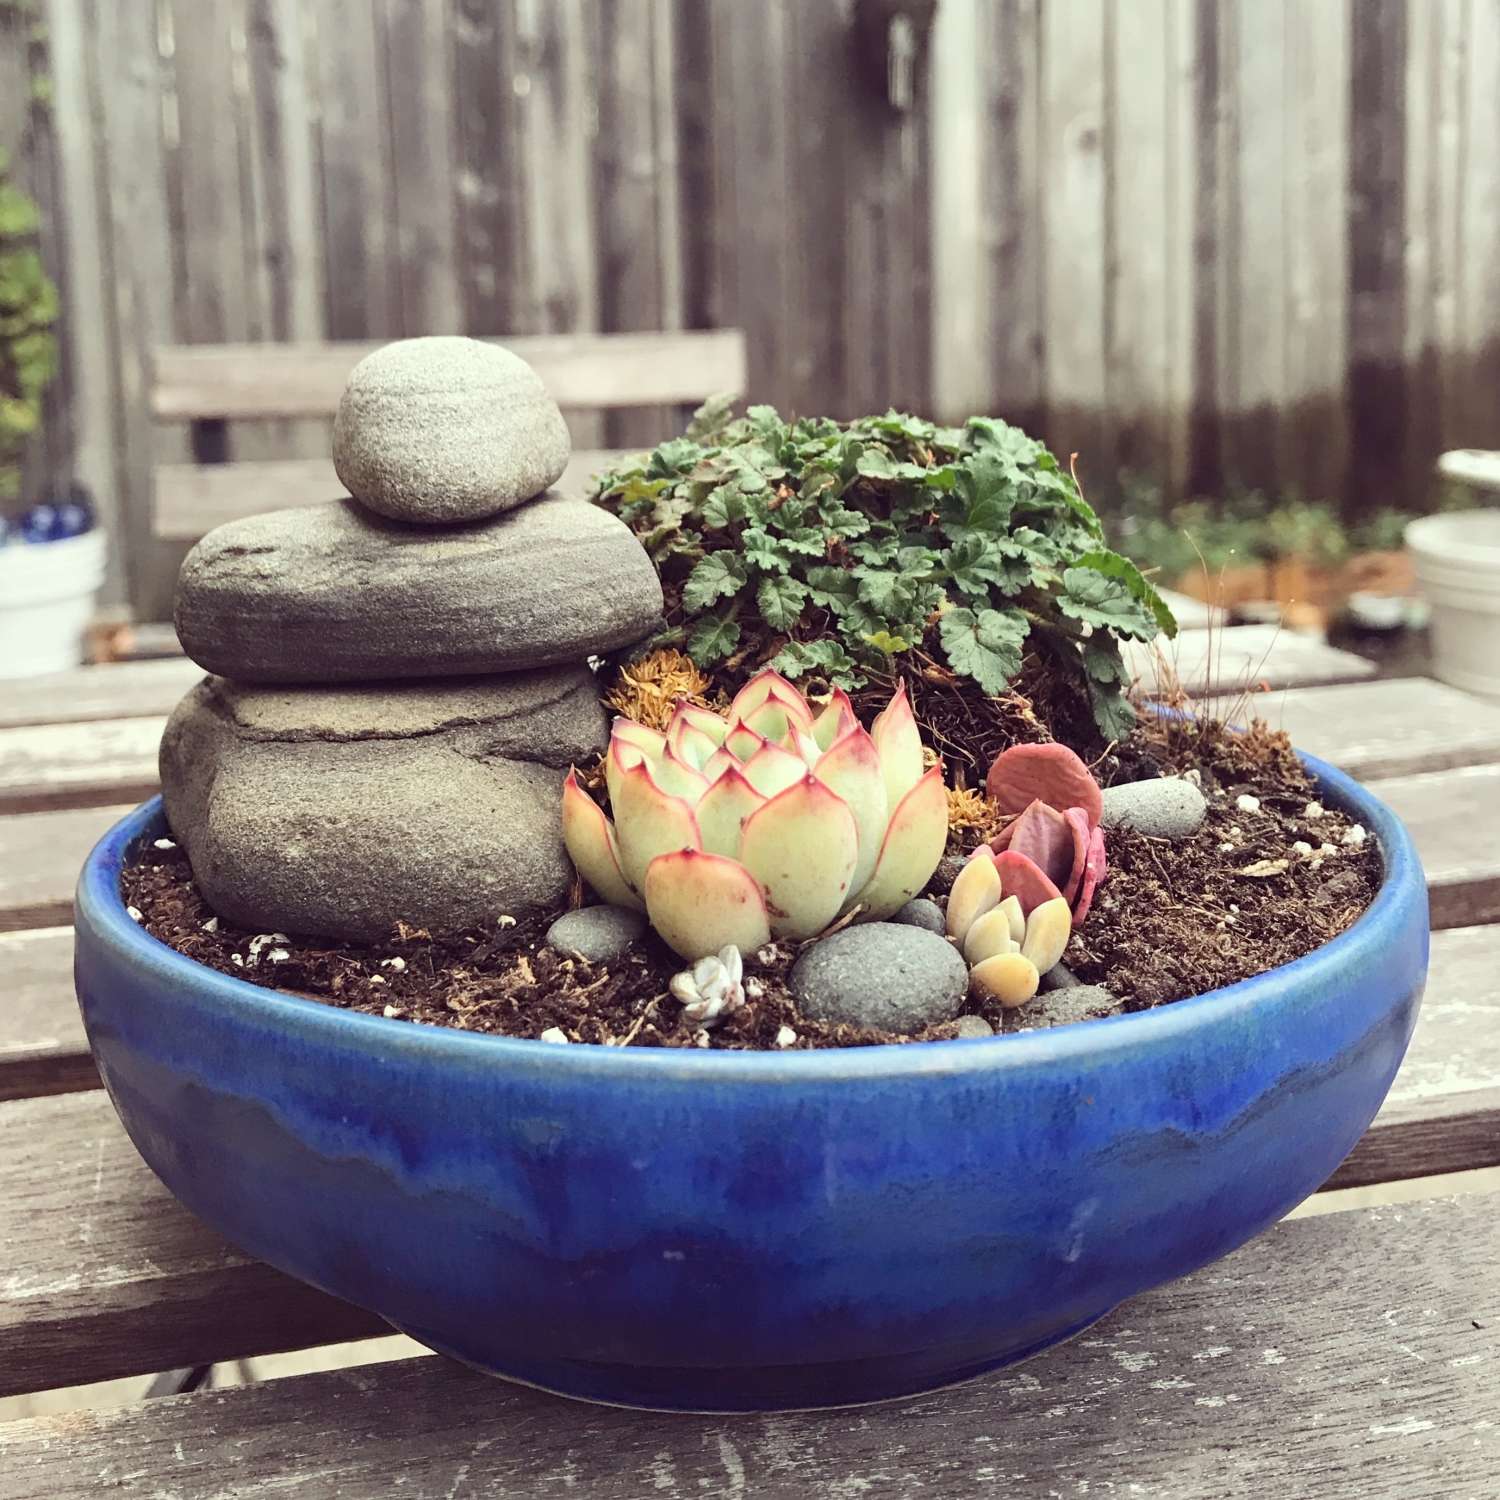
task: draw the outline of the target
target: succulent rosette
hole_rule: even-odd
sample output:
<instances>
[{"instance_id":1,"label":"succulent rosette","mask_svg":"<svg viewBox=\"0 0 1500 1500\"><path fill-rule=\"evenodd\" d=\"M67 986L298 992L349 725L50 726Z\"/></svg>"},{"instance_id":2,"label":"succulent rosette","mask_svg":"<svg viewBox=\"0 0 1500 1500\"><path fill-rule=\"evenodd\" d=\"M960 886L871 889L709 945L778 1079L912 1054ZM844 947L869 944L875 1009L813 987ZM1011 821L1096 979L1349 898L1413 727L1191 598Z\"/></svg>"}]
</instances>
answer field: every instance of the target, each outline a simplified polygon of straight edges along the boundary
<instances>
[{"instance_id":1,"label":"succulent rosette","mask_svg":"<svg viewBox=\"0 0 1500 1500\"><path fill-rule=\"evenodd\" d=\"M564 784L563 829L567 850L585 881L607 902L644 910L659 934L679 955L696 960L731 945L749 952L775 937L807 940L856 907L858 921L889 917L927 885L945 848L948 806L940 766L924 767L921 739L903 685L866 731L842 689L817 714L792 683L766 669L741 688L726 716L683 702L663 732L623 718L615 722L604 767L613 822L571 773Z\"/></svg>"}]
</instances>

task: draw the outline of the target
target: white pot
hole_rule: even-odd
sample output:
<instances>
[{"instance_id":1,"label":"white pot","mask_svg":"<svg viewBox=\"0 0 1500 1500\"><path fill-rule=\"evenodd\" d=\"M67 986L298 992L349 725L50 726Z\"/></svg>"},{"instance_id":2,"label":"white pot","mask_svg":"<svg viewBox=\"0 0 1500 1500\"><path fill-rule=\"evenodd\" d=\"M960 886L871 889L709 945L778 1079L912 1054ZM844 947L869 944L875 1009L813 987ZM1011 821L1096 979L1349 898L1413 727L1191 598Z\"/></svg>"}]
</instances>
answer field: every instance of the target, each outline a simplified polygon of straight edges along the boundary
<instances>
[{"instance_id":1,"label":"white pot","mask_svg":"<svg viewBox=\"0 0 1500 1500\"><path fill-rule=\"evenodd\" d=\"M85 632L93 616L95 595L103 582L106 548L104 531L98 528L79 536L49 543L12 543L0 549L0 678L24 677L59 671L78 665L83 659Z\"/></svg>"},{"instance_id":2,"label":"white pot","mask_svg":"<svg viewBox=\"0 0 1500 1500\"><path fill-rule=\"evenodd\" d=\"M1431 608L1431 636L1435 675L1445 682L1474 693L1500 699L1500 510L1479 510L1426 517L1408 524L1404 538L1413 558L1416 576Z\"/></svg>"}]
</instances>

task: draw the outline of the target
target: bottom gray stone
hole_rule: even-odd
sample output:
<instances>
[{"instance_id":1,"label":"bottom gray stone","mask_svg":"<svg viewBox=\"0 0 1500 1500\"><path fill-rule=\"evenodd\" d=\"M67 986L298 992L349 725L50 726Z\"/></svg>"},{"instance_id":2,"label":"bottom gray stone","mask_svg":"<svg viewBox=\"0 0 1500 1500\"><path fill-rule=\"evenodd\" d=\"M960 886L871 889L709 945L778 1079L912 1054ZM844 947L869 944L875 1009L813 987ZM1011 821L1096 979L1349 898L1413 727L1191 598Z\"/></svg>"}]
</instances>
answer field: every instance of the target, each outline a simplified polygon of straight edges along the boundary
<instances>
[{"instance_id":1,"label":"bottom gray stone","mask_svg":"<svg viewBox=\"0 0 1500 1500\"><path fill-rule=\"evenodd\" d=\"M849 927L813 945L796 961L788 982L804 1013L814 1020L908 1034L935 1023L953 1019L961 1009L968 987L968 969L960 953L945 939L923 928L893 923L871 923Z\"/></svg>"},{"instance_id":2,"label":"bottom gray stone","mask_svg":"<svg viewBox=\"0 0 1500 1500\"><path fill-rule=\"evenodd\" d=\"M561 904L572 875L560 833L562 768L603 743L605 719L587 672L563 671L421 689L238 689L211 677L175 709L162 742L161 771L168 823L189 856L196 882L213 910L231 922L254 929L362 941L385 938L399 922L438 933L491 924L502 915L529 916Z\"/></svg>"}]
</instances>

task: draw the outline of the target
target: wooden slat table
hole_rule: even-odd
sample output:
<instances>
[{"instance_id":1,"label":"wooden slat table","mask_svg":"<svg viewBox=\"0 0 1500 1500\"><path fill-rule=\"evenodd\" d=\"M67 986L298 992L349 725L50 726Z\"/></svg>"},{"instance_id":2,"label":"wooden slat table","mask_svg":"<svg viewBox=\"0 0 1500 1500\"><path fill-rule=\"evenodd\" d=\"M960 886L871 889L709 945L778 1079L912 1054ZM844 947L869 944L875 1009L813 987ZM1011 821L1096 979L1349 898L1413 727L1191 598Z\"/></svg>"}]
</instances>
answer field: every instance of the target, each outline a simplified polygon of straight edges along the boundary
<instances>
[{"instance_id":1,"label":"wooden slat table","mask_svg":"<svg viewBox=\"0 0 1500 1500\"><path fill-rule=\"evenodd\" d=\"M859 1412L731 1420L646 1416L578 1406L488 1380L432 1357L0 1424L0 1500L78 1495L95 1489L189 1500L287 1488L309 1496L478 1495L952 1495L1002 1485L1012 1494L1223 1497L1229 1494L1486 1496L1500 1492L1500 1264L1491 1249L1499 1195L1440 1196L1285 1223L1224 1261L1128 1304L1080 1339L1020 1367L938 1395ZM229 1246L167 1196L129 1145L93 1073L71 993L70 892L86 848L151 782L150 736L194 672L180 662L79 674L51 716L40 686L0 715L0 1396L274 1353L383 1333L375 1317L300 1285ZM1492 851L1485 808L1500 806L1500 711L1425 680L1294 686L1256 701L1309 748L1370 778L1410 822L1430 874L1436 926L1428 998L1406 1063L1379 1118L1326 1186L1361 1186L1500 1165L1500 924L1500 856ZM1268 669L1283 682L1306 684L1309 658L1273 644Z\"/></svg>"}]
</instances>

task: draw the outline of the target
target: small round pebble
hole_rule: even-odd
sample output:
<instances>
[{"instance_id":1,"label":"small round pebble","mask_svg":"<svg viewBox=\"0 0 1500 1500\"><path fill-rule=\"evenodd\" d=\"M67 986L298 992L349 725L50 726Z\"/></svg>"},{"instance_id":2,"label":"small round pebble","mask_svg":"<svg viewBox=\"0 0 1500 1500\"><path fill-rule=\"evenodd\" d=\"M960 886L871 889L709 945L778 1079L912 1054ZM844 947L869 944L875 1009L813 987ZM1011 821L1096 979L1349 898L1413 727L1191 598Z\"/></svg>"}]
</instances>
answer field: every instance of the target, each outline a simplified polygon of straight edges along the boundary
<instances>
[{"instance_id":1,"label":"small round pebble","mask_svg":"<svg viewBox=\"0 0 1500 1500\"><path fill-rule=\"evenodd\" d=\"M790 973L789 985L806 1015L814 1019L906 1034L955 1017L961 1009L968 987L968 968L958 950L937 934L905 924L882 922L851 926L813 945L802 954Z\"/></svg>"},{"instance_id":2,"label":"small round pebble","mask_svg":"<svg viewBox=\"0 0 1500 1500\"><path fill-rule=\"evenodd\" d=\"M922 897L908 902L890 919L894 922L916 927L940 934L945 931L945 918L942 909L932 901Z\"/></svg>"},{"instance_id":3,"label":"small round pebble","mask_svg":"<svg viewBox=\"0 0 1500 1500\"><path fill-rule=\"evenodd\" d=\"M1045 991L1076 987L1081 985L1081 980L1063 963L1059 962L1041 976L1041 988Z\"/></svg>"},{"instance_id":4,"label":"small round pebble","mask_svg":"<svg viewBox=\"0 0 1500 1500\"><path fill-rule=\"evenodd\" d=\"M631 949L644 933L646 922L644 914L608 904L583 908L564 914L549 927L546 937L547 944L560 951L576 954L589 962L604 962L621 956Z\"/></svg>"},{"instance_id":5,"label":"small round pebble","mask_svg":"<svg viewBox=\"0 0 1500 1500\"><path fill-rule=\"evenodd\" d=\"M971 1014L957 1017L957 1039L977 1039L994 1035L994 1028L983 1017Z\"/></svg>"},{"instance_id":6,"label":"small round pebble","mask_svg":"<svg viewBox=\"0 0 1500 1500\"><path fill-rule=\"evenodd\" d=\"M356 364L340 403L333 430L333 458L339 479L364 506L398 521L443 525L488 518L541 494L562 474L570 453L570 436L561 412L534 370L522 358L495 344L457 336L430 336L389 343Z\"/></svg>"},{"instance_id":7,"label":"small round pebble","mask_svg":"<svg viewBox=\"0 0 1500 1500\"><path fill-rule=\"evenodd\" d=\"M1173 777L1119 784L1103 792L1102 825L1107 828L1130 828L1147 836L1171 839L1189 836L1197 830L1206 814L1207 803L1201 789L1182 778Z\"/></svg>"}]
</instances>

